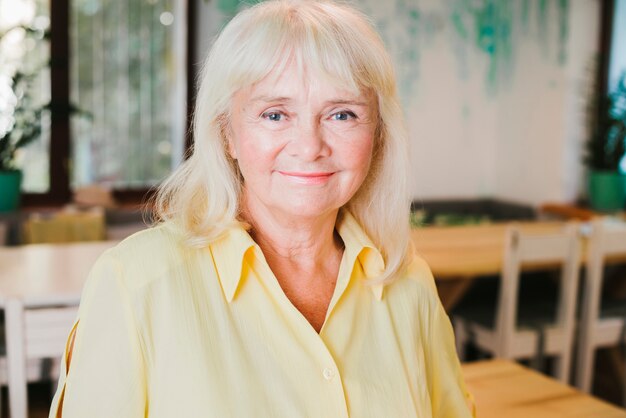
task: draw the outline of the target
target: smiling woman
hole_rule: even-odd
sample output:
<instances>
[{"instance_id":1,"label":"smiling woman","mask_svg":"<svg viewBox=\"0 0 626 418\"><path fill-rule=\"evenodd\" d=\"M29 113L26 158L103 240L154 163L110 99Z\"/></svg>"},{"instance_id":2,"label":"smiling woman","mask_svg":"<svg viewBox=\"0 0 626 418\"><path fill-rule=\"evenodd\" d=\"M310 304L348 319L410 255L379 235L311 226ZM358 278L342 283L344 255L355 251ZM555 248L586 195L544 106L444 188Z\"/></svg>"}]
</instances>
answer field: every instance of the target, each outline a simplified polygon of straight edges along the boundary
<instances>
[{"instance_id":1,"label":"smiling woman","mask_svg":"<svg viewBox=\"0 0 626 418\"><path fill-rule=\"evenodd\" d=\"M439 301L429 267L409 249L409 204L406 187L407 142L390 59L381 41L365 17L352 8L326 1L270 0L238 14L217 38L205 63L195 111L193 155L161 186L157 198L159 221L154 228L132 236L100 258L87 281L75 330L70 338L58 391L50 417L224 416L299 417L462 417L470 415L450 323Z\"/></svg>"}]
</instances>

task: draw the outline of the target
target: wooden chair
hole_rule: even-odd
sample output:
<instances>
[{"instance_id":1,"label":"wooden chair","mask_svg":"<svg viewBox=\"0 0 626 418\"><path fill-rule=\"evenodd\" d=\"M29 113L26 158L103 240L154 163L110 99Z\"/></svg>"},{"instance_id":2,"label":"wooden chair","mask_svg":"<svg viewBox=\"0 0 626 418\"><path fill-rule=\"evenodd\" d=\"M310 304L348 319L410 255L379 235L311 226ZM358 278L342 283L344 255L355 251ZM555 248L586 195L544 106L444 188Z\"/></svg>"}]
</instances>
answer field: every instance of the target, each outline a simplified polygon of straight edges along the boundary
<instances>
[{"instance_id":1,"label":"wooden chair","mask_svg":"<svg viewBox=\"0 0 626 418\"><path fill-rule=\"evenodd\" d=\"M25 307L20 301L12 301L4 306L4 320L2 324L4 337L0 343L3 349L6 343L6 358L0 358L0 384L10 383L9 400L12 418L25 418L27 414L27 382L50 381L55 384L59 374L60 359L63 353L65 339L70 330L78 312L78 304L44 308L30 305ZM105 236L104 212L100 209L81 211L67 209L48 217L34 215L23 224L24 241L29 244L44 243L65 243L69 242L103 240Z\"/></svg>"},{"instance_id":2,"label":"wooden chair","mask_svg":"<svg viewBox=\"0 0 626 418\"><path fill-rule=\"evenodd\" d=\"M507 229L505 243L504 258L500 279L501 280L495 308L490 310L484 306L463 310L454 316L453 320L455 327L459 358L464 359L466 343L471 339L478 348L498 357L508 359L524 359L534 357L543 353L556 357L556 378L567 383L570 373L575 324L575 311L578 283L578 270L580 262L580 241L578 237L578 224L569 222L563 230L554 233L536 234L523 233L514 225ZM531 263L535 267L561 266L560 288L557 300L547 304L518 306L518 299L520 276L523 266Z\"/></svg>"},{"instance_id":3,"label":"wooden chair","mask_svg":"<svg viewBox=\"0 0 626 418\"><path fill-rule=\"evenodd\" d=\"M603 219L598 219L593 222L587 250L587 267L585 277L577 350L577 363L576 386L587 393L591 391L596 349L621 344L626 344L626 301L602 300L602 290L605 279L604 275L606 259L617 257L621 260L626 259L626 224L611 224ZM626 406L626 388L625 386L623 401Z\"/></svg>"},{"instance_id":4,"label":"wooden chair","mask_svg":"<svg viewBox=\"0 0 626 418\"><path fill-rule=\"evenodd\" d=\"M66 339L78 314L78 306L39 307L35 306L26 307L19 301L11 300L5 307L5 314L6 340L13 342L6 347L6 365L7 375L2 377L2 383L8 383L10 388L8 395L12 418L26 418L28 403L27 382L47 381L52 382L52 396L56 390L56 384L59 376L60 360L64 352Z\"/></svg>"},{"instance_id":5,"label":"wooden chair","mask_svg":"<svg viewBox=\"0 0 626 418\"><path fill-rule=\"evenodd\" d=\"M47 381L52 383L52 395L55 391L66 338L78 314L78 305L72 305L49 307L32 306L25 307L21 301L10 300L4 304L2 315L0 319L0 386L8 384L11 388L8 394L12 418L26 418L28 401L27 390L27 383ZM3 401L0 395L0 406Z\"/></svg>"},{"instance_id":6,"label":"wooden chair","mask_svg":"<svg viewBox=\"0 0 626 418\"><path fill-rule=\"evenodd\" d=\"M64 210L54 214L49 217L44 217L40 215L34 215L24 222L23 229L23 235L24 243L28 244L39 243L61 243L83 241L96 241L105 239L105 221L104 210L97 208L88 211Z\"/></svg>"}]
</instances>

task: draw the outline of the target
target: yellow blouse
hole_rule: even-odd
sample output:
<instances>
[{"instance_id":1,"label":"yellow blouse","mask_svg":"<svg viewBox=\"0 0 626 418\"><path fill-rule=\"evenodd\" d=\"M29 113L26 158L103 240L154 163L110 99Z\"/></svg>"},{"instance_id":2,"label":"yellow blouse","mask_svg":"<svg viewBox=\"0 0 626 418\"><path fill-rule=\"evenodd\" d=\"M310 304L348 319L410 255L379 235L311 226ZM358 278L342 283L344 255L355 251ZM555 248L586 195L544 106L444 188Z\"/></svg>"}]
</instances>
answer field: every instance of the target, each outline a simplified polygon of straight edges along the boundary
<instances>
[{"instance_id":1,"label":"yellow blouse","mask_svg":"<svg viewBox=\"0 0 626 418\"><path fill-rule=\"evenodd\" d=\"M470 417L450 322L439 301L429 269L421 259L415 259L408 271L390 285L371 287L363 279L376 276L383 268L383 259L353 217L346 213L335 226L345 245L336 286L321 332L317 333L286 297L256 244L244 229L234 228L207 248L193 249L183 244L180 234L168 223L137 234L105 253L94 266L83 291L69 372L65 374L66 360L49 416L55 418L62 397L63 418L282 417Z\"/></svg>"}]
</instances>

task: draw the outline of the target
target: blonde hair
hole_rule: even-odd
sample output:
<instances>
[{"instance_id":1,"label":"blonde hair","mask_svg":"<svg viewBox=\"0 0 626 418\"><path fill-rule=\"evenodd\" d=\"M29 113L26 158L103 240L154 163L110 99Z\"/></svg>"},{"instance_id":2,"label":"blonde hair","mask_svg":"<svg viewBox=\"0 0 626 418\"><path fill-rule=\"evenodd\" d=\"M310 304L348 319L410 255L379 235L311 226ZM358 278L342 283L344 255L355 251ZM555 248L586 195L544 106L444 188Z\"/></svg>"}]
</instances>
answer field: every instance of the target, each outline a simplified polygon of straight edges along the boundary
<instances>
[{"instance_id":1,"label":"blonde hair","mask_svg":"<svg viewBox=\"0 0 626 418\"><path fill-rule=\"evenodd\" d=\"M385 271L373 283L387 282L407 264L409 251L409 202L407 190L407 134L397 94L393 65L378 34L365 16L350 6L326 1L286 0L269 0L238 13L225 27L215 41L201 71L193 123L194 146L192 154L160 187L156 196L156 216L159 221L175 221L184 229L192 246L204 246L217 238L237 222L242 181L236 162L226 152L226 138L231 98L236 91L260 81L271 72L280 71L291 57L295 57L299 67L315 72L351 91L368 90L375 94L378 104L378 122L371 168L361 187L344 208L352 214L381 252L385 261Z\"/></svg>"}]
</instances>

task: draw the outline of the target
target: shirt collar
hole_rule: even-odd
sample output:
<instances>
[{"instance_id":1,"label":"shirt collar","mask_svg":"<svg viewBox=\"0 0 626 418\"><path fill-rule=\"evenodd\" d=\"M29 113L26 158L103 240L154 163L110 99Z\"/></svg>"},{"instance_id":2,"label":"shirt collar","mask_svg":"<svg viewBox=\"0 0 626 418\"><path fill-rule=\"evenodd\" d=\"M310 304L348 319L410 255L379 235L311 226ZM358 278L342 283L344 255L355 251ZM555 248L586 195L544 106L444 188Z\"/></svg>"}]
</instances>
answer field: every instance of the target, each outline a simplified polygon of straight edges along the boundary
<instances>
[{"instance_id":1,"label":"shirt collar","mask_svg":"<svg viewBox=\"0 0 626 418\"><path fill-rule=\"evenodd\" d=\"M243 266L246 254L257 245L242 225L238 225L230 228L218 239L209 246L222 288L229 303L233 300L242 278ZM356 220L348 211L342 210L339 214L335 228L345 244L344 257L352 270L357 259L362 266L366 279L374 279L380 276L385 267L382 255L363 230ZM383 284L369 285L375 297L380 301L383 293Z\"/></svg>"},{"instance_id":2,"label":"shirt collar","mask_svg":"<svg viewBox=\"0 0 626 418\"><path fill-rule=\"evenodd\" d=\"M361 265L366 279L376 279L384 272L385 266L383 256L350 212L343 210L339 214L336 229L343 241L345 246L345 252L344 257L346 257L350 267L353 268L357 258ZM377 300L381 300L383 293L383 283L369 285Z\"/></svg>"},{"instance_id":3,"label":"shirt collar","mask_svg":"<svg viewBox=\"0 0 626 418\"><path fill-rule=\"evenodd\" d=\"M216 267L221 285L228 302L232 301L239 285L241 279L244 259L247 252L257 244L254 241L243 226L239 225L230 228L217 240L210 244L210 248L214 263Z\"/></svg>"}]
</instances>

